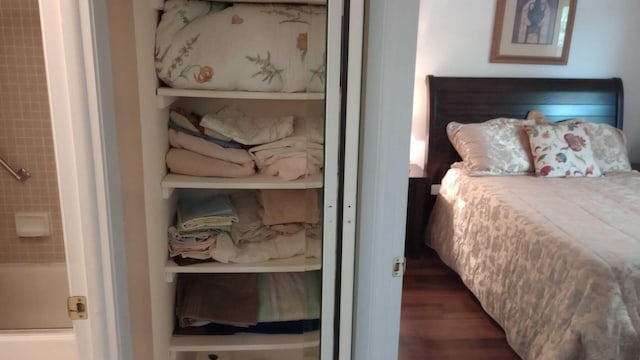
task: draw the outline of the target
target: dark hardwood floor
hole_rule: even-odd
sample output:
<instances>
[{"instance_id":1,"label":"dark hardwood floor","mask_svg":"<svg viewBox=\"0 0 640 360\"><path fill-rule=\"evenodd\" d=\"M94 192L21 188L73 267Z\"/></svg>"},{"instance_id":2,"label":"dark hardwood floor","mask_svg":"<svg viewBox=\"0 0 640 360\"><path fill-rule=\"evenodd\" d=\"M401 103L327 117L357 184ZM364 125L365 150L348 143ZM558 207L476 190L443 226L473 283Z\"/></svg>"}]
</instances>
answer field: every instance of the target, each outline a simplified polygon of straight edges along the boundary
<instances>
[{"instance_id":1,"label":"dark hardwood floor","mask_svg":"<svg viewBox=\"0 0 640 360\"><path fill-rule=\"evenodd\" d=\"M520 359L507 344L503 330L485 313L473 295L464 285L458 276L441 262L437 255L431 250L426 250L420 258L407 259L407 270L404 276L398 360L433 359L437 360L478 359L505 360Z\"/></svg>"}]
</instances>

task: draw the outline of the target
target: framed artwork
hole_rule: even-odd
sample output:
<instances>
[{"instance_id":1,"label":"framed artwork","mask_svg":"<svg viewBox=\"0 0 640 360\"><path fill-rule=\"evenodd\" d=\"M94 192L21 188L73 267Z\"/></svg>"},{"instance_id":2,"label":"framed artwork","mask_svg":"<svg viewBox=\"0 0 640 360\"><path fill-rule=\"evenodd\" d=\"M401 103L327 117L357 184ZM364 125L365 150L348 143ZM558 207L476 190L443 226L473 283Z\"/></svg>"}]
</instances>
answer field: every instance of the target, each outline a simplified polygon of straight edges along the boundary
<instances>
[{"instance_id":1,"label":"framed artwork","mask_svg":"<svg viewBox=\"0 0 640 360\"><path fill-rule=\"evenodd\" d=\"M497 0L490 57L490 62L503 63L544 64L567 65L568 58L577 0Z\"/></svg>"}]
</instances>

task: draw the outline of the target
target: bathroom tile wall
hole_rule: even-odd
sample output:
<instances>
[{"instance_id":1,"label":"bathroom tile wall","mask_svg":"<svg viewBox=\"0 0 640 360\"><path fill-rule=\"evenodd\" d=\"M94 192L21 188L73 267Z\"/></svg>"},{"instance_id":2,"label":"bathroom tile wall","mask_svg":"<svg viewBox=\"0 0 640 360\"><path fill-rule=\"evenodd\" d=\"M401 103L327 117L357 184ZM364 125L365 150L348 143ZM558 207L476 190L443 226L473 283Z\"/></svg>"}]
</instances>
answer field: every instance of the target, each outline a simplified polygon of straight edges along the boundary
<instances>
[{"instance_id":1,"label":"bathroom tile wall","mask_svg":"<svg viewBox=\"0 0 640 360\"><path fill-rule=\"evenodd\" d=\"M33 176L25 182L19 182L0 167L0 263L27 263L64 262L65 258L58 189L46 79L38 4L38 0L0 0L0 156L15 168L25 167ZM50 213L52 236L37 238L17 238L14 217L15 212L34 212L46 211Z\"/></svg>"}]
</instances>

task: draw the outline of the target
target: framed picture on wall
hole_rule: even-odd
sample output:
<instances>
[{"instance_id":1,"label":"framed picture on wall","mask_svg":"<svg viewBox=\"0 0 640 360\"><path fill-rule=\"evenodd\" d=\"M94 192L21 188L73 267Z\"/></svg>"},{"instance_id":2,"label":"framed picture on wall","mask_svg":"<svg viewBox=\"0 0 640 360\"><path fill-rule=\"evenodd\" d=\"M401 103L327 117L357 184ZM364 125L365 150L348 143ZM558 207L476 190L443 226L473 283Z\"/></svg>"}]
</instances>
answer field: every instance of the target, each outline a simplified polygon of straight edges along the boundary
<instances>
[{"instance_id":1,"label":"framed picture on wall","mask_svg":"<svg viewBox=\"0 0 640 360\"><path fill-rule=\"evenodd\" d=\"M567 65L568 58L577 0L497 0L490 57L490 62L501 63L544 64Z\"/></svg>"}]
</instances>

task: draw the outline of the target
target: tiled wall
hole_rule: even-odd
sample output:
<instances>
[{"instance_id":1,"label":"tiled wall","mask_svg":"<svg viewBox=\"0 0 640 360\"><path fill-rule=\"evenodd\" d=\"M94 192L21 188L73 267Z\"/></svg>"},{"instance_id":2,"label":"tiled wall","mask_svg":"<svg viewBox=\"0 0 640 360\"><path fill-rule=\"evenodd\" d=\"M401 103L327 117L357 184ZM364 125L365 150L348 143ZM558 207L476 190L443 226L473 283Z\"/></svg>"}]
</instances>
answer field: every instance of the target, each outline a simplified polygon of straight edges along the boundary
<instances>
[{"instance_id":1,"label":"tiled wall","mask_svg":"<svg viewBox=\"0 0 640 360\"><path fill-rule=\"evenodd\" d=\"M0 263L15 262L26 263L41 262L63 262L65 258L52 134L39 15L38 0L0 0L0 156L15 168L25 167L33 176L24 183L18 181L0 167ZM51 214L52 236L39 238L18 238L15 230L14 213L23 211L47 211Z\"/></svg>"}]
</instances>

